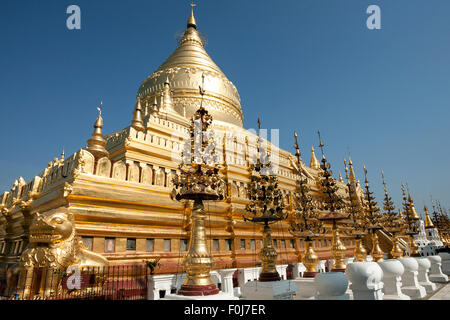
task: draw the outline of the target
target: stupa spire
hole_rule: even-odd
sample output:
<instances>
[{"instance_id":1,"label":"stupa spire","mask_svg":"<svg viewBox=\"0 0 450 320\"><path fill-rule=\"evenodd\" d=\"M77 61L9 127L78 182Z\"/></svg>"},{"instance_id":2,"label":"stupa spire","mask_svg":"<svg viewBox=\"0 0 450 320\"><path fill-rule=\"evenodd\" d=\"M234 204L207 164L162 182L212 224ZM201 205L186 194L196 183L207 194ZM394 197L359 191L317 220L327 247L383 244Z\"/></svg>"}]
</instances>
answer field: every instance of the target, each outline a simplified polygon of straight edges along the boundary
<instances>
[{"instance_id":1,"label":"stupa spire","mask_svg":"<svg viewBox=\"0 0 450 320\"><path fill-rule=\"evenodd\" d=\"M350 181L353 183L357 182L356 181L356 177L354 172L353 165L351 158L349 157L349 165Z\"/></svg>"},{"instance_id":2,"label":"stupa spire","mask_svg":"<svg viewBox=\"0 0 450 320\"><path fill-rule=\"evenodd\" d=\"M318 170L320 167L319 161L317 159L314 151L314 147L312 145L311 150L311 154L312 152L310 166L313 170L314 169Z\"/></svg>"},{"instance_id":3,"label":"stupa spire","mask_svg":"<svg viewBox=\"0 0 450 320\"><path fill-rule=\"evenodd\" d=\"M425 228L434 228L434 225L429 215L428 210L425 204L424 208L425 218Z\"/></svg>"},{"instance_id":4,"label":"stupa spire","mask_svg":"<svg viewBox=\"0 0 450 320\"><path fill-rule=\"evenodd\" d=\"M196 21L194 15L194 7L197 5L192 2L190 5L191 7L191 11L190 15L188 19L187 26L187 28L192 27L196 29L197 26Z\"/></svg>"},{"instance_id":5,"label":"stupa spire","mask_svg":"<svg viewBox=\"0 0 450 320\"><path fill-rule=\"evenodd\" d=\"M420 218L415 208L413 200L408 191L408 200L410 207L410 213L412 218L415 219L420 219Z\"/></svg>"},{"instance_id":6,"label":"stupa spire","mask_svg":"<svg viewBox=\"0 0 450 320\"><path fill-rule=\"evenodd\" d=\"M101 106L102 108L102 101L99 107L97 107L99 114L94 124L94 130L90 138L87 142L87 146L86 150L90 152L96 158L100 158L109 155L109 152L105 149L106 141L103 136L102 132L103 124L103 119L101 115L102 111Z\"/></svg>"},{"instance_id":7,"label":"stupa spire","mask_svg":"<svg viewBox=\"0 0 450 320\"><path fill-rule=\"evenodd\" d=\"M171 96L171 92L169 79L167 75L165 82L164 83L164 87L163 91L161 105L162 103L162 109L167 111L168 110L173 110L173 104Z\"/></svg>"},{"instance_id":8,"label":"stupa spire","mask_svg":"<svg viewBox=\"0 0 450 320\"><path fill-rule=\"evenodd\" d=\"M138 95L137 99L137 103L134 110L133 114L132 127L138 131L145 131L145 129L142 118L142 109L140 97Z\"/></svg>"}]
</instances>

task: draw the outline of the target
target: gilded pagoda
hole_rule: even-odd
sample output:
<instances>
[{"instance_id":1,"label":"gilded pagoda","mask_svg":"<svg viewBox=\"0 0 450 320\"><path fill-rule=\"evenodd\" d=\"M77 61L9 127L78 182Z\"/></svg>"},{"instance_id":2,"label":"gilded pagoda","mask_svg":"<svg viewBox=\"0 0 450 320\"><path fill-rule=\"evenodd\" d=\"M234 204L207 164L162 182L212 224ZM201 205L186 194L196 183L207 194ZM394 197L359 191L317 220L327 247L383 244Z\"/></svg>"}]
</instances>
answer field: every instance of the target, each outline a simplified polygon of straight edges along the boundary
<instances>
[{"instance_id":1,"label":"gilded pagoda","mask_svg":"<svg viewBox=\"0 0 450 320\"><path fill-rule=\"evenodd\" d=\"M42 172L28 181L21 177L13 183L11 190L0 195L0 277L18 275L25 266L47 267L56 259L62 268L76 262L94 265L110 264L129 264L160 258L161 265L155 272L164 274L184 272L180 259L186 255L191 229L192 202L170 199L174 178L179 169L184 140L188 134L190 119L202 103L214 119L212 125L222 152L220 173L226 184L224 200L205 203L208 246L215 262L213 269L250 267L260 262L257 253L262 248L263 234L251 224L244 221L242 214L249 203L247 187L251 176L250 164L252 155L256 152L258 136L243 128L243 114L238 90L206 52L192 10L185 31L174 52L138 88L136 102L130 110L130 125L118 131L105 135L101 107L86 147L69 156L63 154L58 158L54 158ZM277 264L297 263L305 248L302 240L293 236L288 230L295 210L292 199L301 173L313 196L312 204L320 211L325 212L320 182L321 167L312 147L309 165L289 152L265 141L272 155L278 155L276 175L289 218L272 225L272 239L278 253ZM314 239L313 246L320 259L331 259L332 234L325 233ZM365 207L364 195L351 166L349 183L354 191L352 202L357 208ZM43 239L57 248L63 239L71 242L67 251L36 253L36 243L42 243ZM348 257L353 256L355 238L345 233L341 237ZM391 236L379 230L380 245L384 252L390 252L392 245ZM349 203L346 182L336 179L337 193ZM203 82L205 90L201 96L198 89ZM371 239L365 239L369 252ZM408 250L404 241L403 249Z\"/></svg>"}]
</instances>

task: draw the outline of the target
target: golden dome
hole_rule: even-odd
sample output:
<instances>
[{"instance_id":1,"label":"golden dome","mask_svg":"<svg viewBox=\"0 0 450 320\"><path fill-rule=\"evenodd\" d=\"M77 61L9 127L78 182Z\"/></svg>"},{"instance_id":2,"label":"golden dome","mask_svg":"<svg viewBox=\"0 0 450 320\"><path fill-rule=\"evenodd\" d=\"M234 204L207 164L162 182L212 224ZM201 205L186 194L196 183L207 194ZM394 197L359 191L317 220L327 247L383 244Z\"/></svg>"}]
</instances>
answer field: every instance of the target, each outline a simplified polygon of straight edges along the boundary
<instances>
[{"instance_id":1,"label":"golden dome","mask_svg":"<svg viewBox=\"0 0 450 320\"><path fill-rule=\"evenodd\" d=\"M205 92L203 104L216 120L234 124L240 127L244 124L239 94L235 86L227 78L217 65L212 60L204 49L202 40L196 29L196 21L191 11L186 30L177 48L157 70L143 82L138 91L138 95L143 103L152 103L156 97L162 96L164 89L164 85L167 79L172 93L173 109L179 114L190 118L200 105L201 96L199 92L199 87L202 83L202 73L204 77L204 88Z\"/></svg>"}]
</instances>

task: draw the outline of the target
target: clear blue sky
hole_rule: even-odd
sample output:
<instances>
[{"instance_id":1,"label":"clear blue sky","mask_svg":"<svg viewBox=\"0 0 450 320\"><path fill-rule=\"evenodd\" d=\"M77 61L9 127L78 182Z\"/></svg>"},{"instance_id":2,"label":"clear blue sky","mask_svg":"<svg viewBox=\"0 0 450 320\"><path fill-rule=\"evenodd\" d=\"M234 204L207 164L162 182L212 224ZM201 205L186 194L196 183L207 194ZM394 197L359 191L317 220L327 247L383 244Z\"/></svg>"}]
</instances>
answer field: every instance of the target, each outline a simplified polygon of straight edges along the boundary
<instances>
[{"instance_id":1,"label":"clear blue sky","mask_svg":"<svg viewBox=\"0 0 450 320\"><path fill-rule=\"evenodd\" d=\"M366 165L371 186L380 204L382 193L380 170L384 170L389 189L397 205L401 202L400 182L408 182L417 209L421 212L424 203L429 204L430 192L446 207L450 207L449 130L450 108L450 0L369 0L284 0L278 1L198 0L196 10L197 27L208 37L207 51L241 93L245 128L254 128L258 116L264 128L280 128L281 147L293 152L292 130L299 132L303 159L309 163L311 145L318 145L316 131L320 128L325 144L325 151L335 173L343 170L342 160L349 149L359 178L363 183L362 164ZM9 190L14 180L21 176L28 180L45 168L48 161L60 154L64 146L67 156L85 146L97 114L96 105L103 99L105 134L119 130L130 124L137 90L141 82L159 66L176 47L176 34L184 30L189 11L188 1L174 0L159 1L145 0L114 1L50 0L35 1L1 0L0 12L0 132L2 139L0 162L0 191ZM66 8L72 4L80 5L82 13L81 30L71 31L66 28ZM366 8L372 4L380 5L382 30L366 29Z\"/></svg>"}]
</instances>

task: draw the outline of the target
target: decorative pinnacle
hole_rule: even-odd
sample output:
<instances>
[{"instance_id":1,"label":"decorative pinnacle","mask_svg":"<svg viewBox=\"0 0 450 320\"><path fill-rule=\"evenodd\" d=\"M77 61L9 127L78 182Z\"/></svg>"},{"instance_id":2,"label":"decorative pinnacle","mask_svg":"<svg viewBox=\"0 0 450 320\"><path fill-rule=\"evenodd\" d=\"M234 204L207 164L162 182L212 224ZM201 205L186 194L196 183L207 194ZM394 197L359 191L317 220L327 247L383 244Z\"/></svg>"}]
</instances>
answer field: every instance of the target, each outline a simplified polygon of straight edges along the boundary
<instances>
[{"instance_id":1,"label":"decorative pinnacle","mask_svg":"<svg viewBox=\"0 0 450 320\"><path fill-rule=\"evenodd\" d=\"M199 92L201 96L200 110L203 110L204 109L203 104L203 100L205 92L204 87L204 80L205 76L203 72L202 75L202 83L199 87Z\"/></svg>"},{"instance_id":2,"label":"decorative pinnacle","mask_svg":"<svg viewBox=\"0 0 450 320\"><path fill-rule=\"evenodd\" d=\"M344 162L345 178L348 186L350 184L348 172L348 169L346 160L344 157Z\"/></svg>"},{"instance_id":3,"label":"decorative pinnacle","mask_svg":"<svg viewBox=\"0 0 450 320\"><path fill-rule=\"evenodd\" d=\"M197 5L192 2L190 5L191 7L191 11L187 24L187 28L192 27L195 29L197 28L196 22L193 11L194 11L194 7Z\"/></svg>"},{"instance_id":4,"label":"decorative pinnacle","mask_svg":"<svg viewBox=\"0 0 450 320\"><path fill-rule=\"evenodd\" d=\"M312 169L316 169L316 170L320 168L319 162L318 161L315 155L313 145L311 148L311 159L310 166Z\"/></svg>"},{"instance_id":5,"label":"decorative pinnacle","mask_svg":"<svg viewBox=\"0 0 450 320\"><path fill-rule=\"evenodd\" d=\"M386 197L388 195L387 191L386 184L384 177L384 173L383 170L381 170L381 174L383 187Z\"/></svg>"},{"instance_id":6,"label":"decorative pinnacle","mask_svg":"<svg viewBox=\"0 0 450 320\"><path fill-rule=\"evenodd\" d=\"M367 174L367 170L364 164L363 167L365 178L365 182L366 186L368 183Z\"/></svg>"},{"instance_id":7,"label":"decorative pinnacle","mask_svg":"<svg viewBox=\"0 0 450 320\"><path fill-rule=\"evenodd\" d=\"M99 106L97 108L99 112L99 116L101 116L102 110L102 101L101 101Z\"/></svg>"},{"instance_id":8,"label":"decorative pinnacle","mask_svg":"<svg viewBox=\"0 0 450 320\"><path fill-rule=\"evenodd\" d=\"M324 145L321 139L320 130L318 130L317 133L318 133L319 141L319 147L321 150L322 156L322 160L325 159L324 153L323 151L323 147Z\"/></svg>"},{"instance_id":9,"label":"decorative pinnacle","mask_svg":"<svg viewBox=\"0 0 450 320\"><path fill-rule=\"evenodd\" d=\"M105 148L106 144L106 140L104 138L102 133L103 121L101 114L102 112L102 101L97 109L99 112L98 118L94 124L94 130L90 138L87 142L87 146L86 150L93 154L95 158L100 158L104 156L108 156L109 152Z\"/></svg>"},{"instance_id":10,"label":"decorative pinnacle","mask_svg":"<svg viewBox=\"0 0 450 320\"><path fill-rule=\"evenodd\" d=\"M257 119L258 133L258 142L260 138L260 132L261 122L259 118Z\"/></svg>"},{"instance_id":11,"label":"decorative pinnacle","mask_svg":"<svg viewBox=\"0 0 450 320\"><path fill-rule=\"evenodd\" d=\"M428 210L426 206L427 205L424 205L425 219L425 227L428 228L434 228L434 225L429 215Z\"/></svg>"},{"instance_id":12,"label":"decorative pinnacle","mask_svg":"<svg viewBox=\"0 0 450 320\"><path fill-rule=\"evenodd\" d=\"M137 103L133 114L132 127L136 129L138 131L145 131L145 128L143 124L142 116L142 112L141 101L139 96L137 96Z\"/></svg>"},{"instance_id":13,"label":"decorative pinnacle","mask_svg":"<svg viewBox=\"0 0 450 320\"><path fill-rule=\"evenodd\" d=\"M296 156L298 164L302 163L301 162L301 157L300 159L301 154L299 149L298 140L297 141L298 136L296 132L297 131L294 131L294 135L295 141L294 146L296 150L295 156Z\"/></svg>"}]
</instances>

